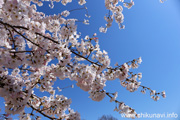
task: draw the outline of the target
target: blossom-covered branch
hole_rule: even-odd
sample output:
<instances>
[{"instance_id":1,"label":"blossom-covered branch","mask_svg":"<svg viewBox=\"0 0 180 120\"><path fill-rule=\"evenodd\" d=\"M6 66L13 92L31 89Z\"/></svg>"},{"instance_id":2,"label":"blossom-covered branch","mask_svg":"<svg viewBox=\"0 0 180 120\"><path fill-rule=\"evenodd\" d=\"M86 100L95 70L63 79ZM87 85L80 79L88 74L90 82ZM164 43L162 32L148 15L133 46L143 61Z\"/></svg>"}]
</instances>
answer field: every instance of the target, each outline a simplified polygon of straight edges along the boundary
<instances>
[{"instance_id":1,"label":"blossom-covered branch","mask_svg":"<svg viewBox=\"0 0 180 120\"><path fill-rule=\"evenodd\" d=\"M87 90L91 99L95 101L101 101L106 96L110 97L110 102L114 101L119 106L114 109L120 113L132 114L132 118L137 117L135 110L121 102L116 100L118 92L113 93L105 92L106 81L120 79L121 85L131 92L136 91L139 87L143 87L141 92L145 93L145 90L149 90L151 95L154 100L158 100L160 95L166 97L164 92L156 93L156 91L142 85L141 84L138 79L142 79L142 73L135 74L129 70L132 69L138 68L142 61L141 57L120 65L117 63L114 67L110 66L110 59L106 51L100 49L99 40L95 32L90 38L88 34L84 39L78 34L76 22L78 21L77 19L69 18L68 17L72 11L83 9L87 12L87 8L83 5L87 2L84 0L78 0L79 5L84 6L83 8L78 8L70 11L66 10L57 15L50 15L48 16L41 12L37 12L37 6L42 6L43 2L39 0L2 0L0 3L0 34L1 38L0 43L0 96L4 98L5 102L5 112L9 115L19 114L19 118L23 120L33 117L39 120L41 117L34 115L33 110L39 113L43 116L52 120L80 120L80 114L72 109L70 108L71 100L62 95L58 95L56 91L61 92L61 87L54 88L55 81L67 79L76 81L76 85L86 92ZM122 13L123 7L119 3L123 3L124 7L131 8L134 3L133 1L127 2L115 0L105 0L105 7L109 10L109 14L104 18L107 22L106 27L100 29L101 32L106 32L111 25L114 18L121 28L125 27L122 25L124 17ZM46 0L50 2L50 7L54 8L54 2L61 2L63 6L73 1L71 0ZM41 92L46 92L50 94L49 96L39 96L36 92L36 88ZM24 109L29 106L32 110L31 113L26 113ZM88 19L83 22L87 24Z\"/></svg>"}]
</instances>

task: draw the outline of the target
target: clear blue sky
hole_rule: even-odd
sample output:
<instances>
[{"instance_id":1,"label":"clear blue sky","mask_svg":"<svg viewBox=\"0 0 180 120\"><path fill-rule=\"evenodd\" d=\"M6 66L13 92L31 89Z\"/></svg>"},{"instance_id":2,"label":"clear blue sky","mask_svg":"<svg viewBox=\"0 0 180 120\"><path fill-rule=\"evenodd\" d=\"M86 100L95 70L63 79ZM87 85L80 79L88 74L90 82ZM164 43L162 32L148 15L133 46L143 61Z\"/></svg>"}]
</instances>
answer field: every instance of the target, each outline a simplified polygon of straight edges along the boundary
<instances>
[{"instance_id":1,"label":"clear blue sky","mask_svg":"<svg viewBox=\"0 0 180 120\"><path fill-rule=\"evenodd\" d=\"M95 31L98 35L99 41L101 48L107 51L111 59L111 66L118 62L122 64L128 61L141 56L143 61L139 68L136 70L132 70L135 72L143 72L142 84L160 92L164 90L166 91L167 97L166 99L160 98L160 100L156 102L151 99L149 93L145 94L140 93L140 89L133 93L128 92L127 90L120 85L119 80L111 81L107 82L106 90L110 92L119 92L118 100L123 101L128 105L135 109L137 113L147 113L151 114L156 113L175 113L179 115L178 119L171 119L174 120L179 120L180 118L180 47L180 0L168 0L163 4L160 3L159 0L135 0L135 5L130 9L124 9L125 22L124 23L126 26L124 30L119 30L118 25L114 22L111 28L107 32L106 34L100 33L98 31L99 27L105 25L104 15L108 12L104 6L104 0L88 0L86 6L88 7L88 11L91 16L90 21L90 25L86 26L78 22L78 31L82 33L83 36L87 35L85 34L92 35ZM113 111L115 104L109 102L109 98L107 96L102 102L95 102L88 98L88 93L83 91L79 88L76 85L74 89L66 89L61 93L72 99L71 109L72 108L80 113L82 118L86 120L96 120L100 117L105 114L114 116L120 120L124 120L119 113ZM47 6L45 10L44 8L40 8L40 10L48 14L52 14L60 12L63 8L59 7L55 4L55 10L50 10ZM84 17L85 11L73 11L70 17L75 17L83 21ZM71 84L71 80L66 80L57 83L60 87L64 87ZM68 4L67 7L70 10L74 8L79 8L80 6L73 4ZM157 119L158 120L168 120L167 118ZM1 102L0 106L4 106ZM0 102L3 101L1 97ZM147 120L151 120L150 118Z\"/></svg>"}]
</instances>

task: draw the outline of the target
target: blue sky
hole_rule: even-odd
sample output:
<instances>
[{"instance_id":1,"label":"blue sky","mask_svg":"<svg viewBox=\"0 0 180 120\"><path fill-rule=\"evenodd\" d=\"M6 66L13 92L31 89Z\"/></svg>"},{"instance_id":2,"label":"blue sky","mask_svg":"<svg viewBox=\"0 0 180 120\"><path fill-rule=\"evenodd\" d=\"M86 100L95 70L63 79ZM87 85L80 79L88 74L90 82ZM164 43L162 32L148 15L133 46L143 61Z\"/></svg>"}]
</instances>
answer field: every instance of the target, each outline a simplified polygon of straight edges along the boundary
<instances>
[{"instance_id":1,"label":"blue sky","mask_svg":"<svg viewBox=\"0 0 180 120\"><path fill-rule=\"evenodd\" d=\"M135 109L137 113L147 113L151 114L156 113L165 114L174 112L179 115L179 118L168 118L171 120L176 120L180 119L180 94L179 95L180 87L180 38L180 4L179 0L168 0L162 4L157 0L135 0L135 5L130 9L124 9L124 14L125 18L124 25L126 26L124 30L119 30L117 25L114 21L111 28L109 28L106 34L100 33L98 31L99 27L105 25L104 15L108 12L104 6L104 1L88 0L86 6L88 7L88 11L91 16L90 21L90 25L86 26L78 22L78 31L82 33L82 36L91 35L96 32L98 35L99 41L101 48L107 51L111 59L111 64L112 66L117 62L121 64L128 61L141 56L143 61L139 68L132 71L137 72L142 72L143 76L141 80L142 84L160 92L165 90L167 95L165 99L161 98L156 102L151 99L149 93L145 94L145 95L140 92L141 89L133 93L131 93L121 86L119 80L108 81L105 89L110 92L119 92L118 100L123 101L128 105ZM113 111L116 103L110 103L107 96L103 101L99 102L92 101L89 97L88 93L75 86L73 89L69 88L64 90L59 94L63 94L72 100L71 108L80 113L82 119L89 120L96 120L103 115L112 115L120 120L124 120L119 113ZM38 9L48 14L52 14L61 12L62 8L55 5L54 11L47 7L43 8ZM69 16L73 18L75 17L83 21L85 12L85 10L71 12L73 13ZM59 81L58 86L63 87L73 84L70 80ZM68 4L67 7L70 10L74 8L79 8L80 6L73 4ZM156 119L159 120L169 120L166 118ZM5 106L1 103L2 108ZM3 101L1 98L0 102Z\"/></svg>"}]
</instances>

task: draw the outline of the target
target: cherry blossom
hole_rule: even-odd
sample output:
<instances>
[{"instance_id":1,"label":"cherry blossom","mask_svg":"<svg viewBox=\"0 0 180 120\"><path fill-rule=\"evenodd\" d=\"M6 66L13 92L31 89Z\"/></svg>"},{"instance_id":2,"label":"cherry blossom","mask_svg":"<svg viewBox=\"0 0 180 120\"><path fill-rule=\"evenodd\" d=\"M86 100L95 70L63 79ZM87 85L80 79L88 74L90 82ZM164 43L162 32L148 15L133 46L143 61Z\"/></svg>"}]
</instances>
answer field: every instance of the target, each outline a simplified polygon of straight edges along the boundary
<instances>
[{"instance_id":1,"label":"cherry blossom","mask_svg":"<svg viewBox=\"0 0 180 120\"><path fill-rule=\"evenodd\" d=\"M34 117L35 119L40 120L43 116L52 120L60 119L61 120L81 120L80 113L71 109L70 104L72 103L71 99L61 95L61 92L64 88L59 87L55 88L53 86L56 81L69 79L76 82L76 85L83 90L89 92L89 97L94 101L102 101L106 96L110 98L110 102L115 102L116 106L114 110L122 114L126 114L126 118L130 114L131 118L139 117L138 116L134 109L124 103L117 100L118 96L118 92L110 93L105 90L106 82L119 79L121 85L131 92L133 92L141 88L142 93L149 91L152 99L156 101L160 99L160 94L164 99L166 96L165 91L161 92L157 92L148 87L141 85L140 79L142 78L142 73L134 73L130 70L138 68L142 61L141 57L119 65L118 62L115 67L111 66L111 62L110 58L105 50L101 50L99 43L99 40L96 33L92 35L87 35L84 39L78 31L76 22L79 20L75 18L67 18L73 10L63 10L60 14L52 15L46 15L45 13L37 11L37 6L43 6L43 1L48 1L50 8L53 8L55 2L59 2L65 6L73 0L0 0L0 34L1 38L0 43L0 97L3 97L5 101L5 109L6 115L13 115L18 114L20 120L29 120ZM100 32L106 33L108 28L112 26L114 18L120 29L124 29L125 26L123 25L124 19L123 11L124 7L129 9L135 4L132 0L128 2L124 2L124 0L105 0L105 7L110 11L104 18L107 23L106 25L99 28ZM86 4L86 0L79 0L78 3L87 12ZM49 96L39 96L36 92L36 88L41 92L46 92L50 94ZM33 109L31 113L26 113L25 108ZM83 23L88 24L89 20L84 19ZM38 112L42 116L35 115L34 111ZM73 88L74 84L69 87ZM87 13L86 16L90 17Z\"/></svg>"}]
</instances>

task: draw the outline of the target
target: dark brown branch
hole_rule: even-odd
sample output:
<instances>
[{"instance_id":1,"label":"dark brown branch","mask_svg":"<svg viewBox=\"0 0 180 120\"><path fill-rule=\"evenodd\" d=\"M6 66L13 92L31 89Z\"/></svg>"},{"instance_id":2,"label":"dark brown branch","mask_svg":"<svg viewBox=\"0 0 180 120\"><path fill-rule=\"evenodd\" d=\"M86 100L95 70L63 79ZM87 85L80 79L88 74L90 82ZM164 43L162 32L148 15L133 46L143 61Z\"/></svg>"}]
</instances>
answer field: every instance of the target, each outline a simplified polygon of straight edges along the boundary
<instances>
[{"instance_id":1,"label":"dark brown branch","mask_svg":"<svg viewBox=\"0 0 180 120\"><path fill-rule=\"evenodd\" d=\"M42 33L35 32L35 34L36 34L45 38L45 39L49 39L51 41L55 43L60 44L58 41L56 41L53 39L41 34Z\"/></svg>"},{"instance_id":2,"label":"dark brown branch","mask_svg":"<svg viewBox=\"0 0 180 120\"><path fill-rule=\"evenodd\" d=\"M71 51L72 53L84 59L93 64L95 64L99 66L103 66L99 64L94 62L83 56L77 53L72 50Z\"/></svg>"},{"instance_id":3,"label":"dark brown branch","mask_svg":"<svg viewBox=\"0 0 180 120\"><path fill-rule=\"evenodd\" d=\"M108 93L106 91L106 95L111 98L113 97ZM124 103L122 102L117 101L119 100L115 100L116 103Z\"/></svg>"},{"instance_id":4,"label":"dark brown branch","mask_svg":"<svg viewBox=\"0 0 180 120\"><path fill-rule=\"evenodd\" d=\"M78 10L87 9L84 7L83 8L79 8L70 10L68 11L71 12Z\"/></svg>"},{"instance_id":5,"label":"dark brown branch","mask_svg":"<svg viewBox=\"0 0 180 120\"><path fill-rule=\"evenodd\" d=\"M7 23L5 23L1 21L0 22L0 23L6 26L6 25L12 28L16 28L21 29L28 30L30 29L23 26L14 26ZM54 40L55 39L53 39L41 34L41 33L36 32L34 33L45 38L46 39L48 39L55 43L59 44L59 42Z\"/></svg>"},{"instance_id":6,"label":"dark brown branch","mask_svg":"<svg viewBox=\"0 0 180 120\"><path fill-rule=\"evenodd\" d=\"M10 51L10 53L19 53L30 52L34 52L32 51Z\"/></svg>"},{"instance_id":7,"label":"dark brown branch","mask_svg":"<svg viewBox=\"0 0 180 120\"><path fill-rule=\"evenodd\" d=\"M48 118L52 120L62 120L57 118L51 117L43 113L42 111L35 108L28 102L27 105L28 105L34 110L43 115L43 116Z\"/></svg>"},{"instance_id":8,"label":"dark brown branch","mask_svg":"<svg viewBox=\"0 0 180 120\"><path fill-rule=\"evenodd\" d=\"M28 38L26 37L18 31L11 25L7 23L5 23L1 21L0 22L0 23L4 25L4 26L8 26L9 27L13 29L11 30L13 30L25 39L35 45L41 48L42 50L43 48L42 47L32 41Z\"/></svg>"}]
</instances>

